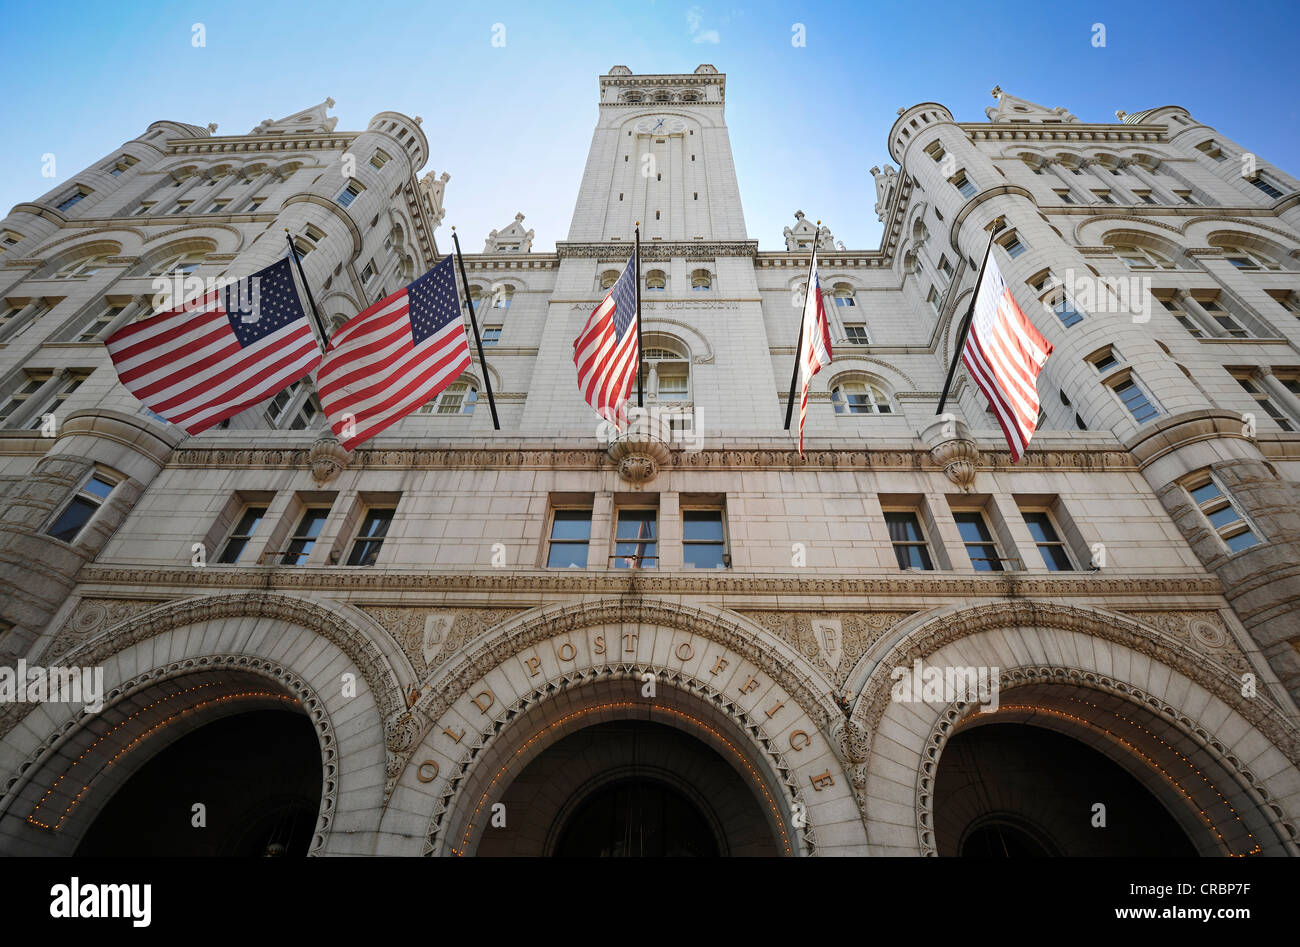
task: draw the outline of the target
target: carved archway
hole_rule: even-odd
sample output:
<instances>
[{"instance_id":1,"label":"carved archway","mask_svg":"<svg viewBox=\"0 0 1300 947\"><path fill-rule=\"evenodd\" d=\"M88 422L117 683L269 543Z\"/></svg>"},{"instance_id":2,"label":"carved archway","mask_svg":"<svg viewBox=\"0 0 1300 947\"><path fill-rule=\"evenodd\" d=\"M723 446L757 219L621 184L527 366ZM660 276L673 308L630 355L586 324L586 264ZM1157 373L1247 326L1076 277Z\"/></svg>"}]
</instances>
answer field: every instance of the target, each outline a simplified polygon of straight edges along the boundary
<instances>
[{"instance_id":1,"label":"carved archway","mask_svg":"<svg viewBox=\"0 0 1300 947\"><path fill-rule=\"evenodd\" d=\"M854 763L853 780L870 827L872 810L884 805L908 804L917 812L917 847L891 839L891 851L933 853L931 794L942 743L969 720L973 708L959 701L944 709L924 702L897 702L893 696L896 670L912 668L917 660L932 666L969 665L974 654L994 669L1003 688L1053 684L1050 701L1035 693L1038 721L1064 731L1067 719L1105 745L1103 718L1116 717L1119 698L1126 702L1124 727L1148 728L1158 720L1163 746L1142 751L1170 766L1196 759L1203 770L1211 764L1219 775L1212 790L1255 810L1249 822L1264 851L1298 853L1294 816L1281 801L1291 794L1287 786L1299 776L1300 733L1261 683L1258 696L1244 697L1234 659L1206 653L1130 616L1049 602L1016 601L945 610L943 614L899 623L890 649L859 666L849 680L861 692L844 733L845 756ZM1086 711L1056 705L1064 685L1105 696L1105 703ZM916 771L916 783L906 789L883 774L900 766ZM875 745L883 729L894 739ZM1220 738L1216 731L1231 732L1232 739Z\"/></svg>"}]
</instances>

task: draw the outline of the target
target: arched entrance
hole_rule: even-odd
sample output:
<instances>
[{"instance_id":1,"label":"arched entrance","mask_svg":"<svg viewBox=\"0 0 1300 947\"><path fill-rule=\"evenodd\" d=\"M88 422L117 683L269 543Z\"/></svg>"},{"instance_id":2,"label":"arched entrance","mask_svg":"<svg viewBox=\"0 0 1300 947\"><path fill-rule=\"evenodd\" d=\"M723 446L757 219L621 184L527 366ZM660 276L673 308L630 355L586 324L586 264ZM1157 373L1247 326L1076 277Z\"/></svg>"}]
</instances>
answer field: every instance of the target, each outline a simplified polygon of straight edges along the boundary
<instances>
[{"instance_id":1,"label":"arched entrance","mask_svg":"<svg viewBox=\"0 0 1300 947\"><path fill-rule=\"evenodd\" d=\"M996 723L965 728L950 738L943 750L935 786L935 836L938 855L951 856L1015 858L1065 856L1150 857L1192 857L1198 853L1176 821L1140 782L1098 750L1064 734L1022 723Z\"/></svg>"},{"instance_id":2,"label":"arched entrance","mask_svg":"<svg viewBox=\"0 0 1300 947\"><path fill-rule=\"evenodd\" d=\"M242 713L213 722L187 733L148 760L115 793L89 827L75 855L95 857L214 856L236 857L305 856L309 849L320 806L322 783L319 747L310 719L298 712L270 709Z\"/></svg>"},{"instance_id":3,"label":"arched entrance","mask_svg":"<svg viewBox=\"0 0 1300 947\"><path fill-rule=\"evenodd\" d=\"M318 845L322 812L332 806L337 778L323 761L321 740L334 740L322 720L312 718L301 694L287 684L292 676L225 667L220 659L200 659L168 674L157 672L113 692L100 713L84 715L55 740L6 797L2 817L12 851L46 855L131 856L213 856L305 855Z\"/></svg>"},{"instance_id":4,"label":"arched entrance","mask_svg":"<svg viewBox=\"0 0 1300 947\"><path fill-rule=\"evenodd\" d=\"M753 855L781 855L751 783L723 755L688 730L656 721L652 713L649 720L630 716L594 722L555 741L526 765L496 800L504 807L504 825L487 824L476 854L482 856L556 855L570 857L623 857Z\"/></svg>"}]
</instances>

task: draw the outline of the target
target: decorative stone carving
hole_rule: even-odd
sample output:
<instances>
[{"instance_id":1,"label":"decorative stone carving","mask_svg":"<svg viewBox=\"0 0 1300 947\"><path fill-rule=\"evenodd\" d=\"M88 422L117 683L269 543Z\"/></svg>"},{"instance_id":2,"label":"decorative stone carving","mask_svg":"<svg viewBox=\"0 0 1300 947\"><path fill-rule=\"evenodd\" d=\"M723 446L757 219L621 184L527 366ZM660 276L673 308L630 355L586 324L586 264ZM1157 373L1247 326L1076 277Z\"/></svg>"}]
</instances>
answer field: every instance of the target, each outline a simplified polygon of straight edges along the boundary
<instances>
[{"instance_id":1,"label":"decorative stone carving","mask_svg":"<svg viewBox=\"0 0 1300 947\"><path fill-rule=\"evenodd\" d=\"M494 627L525 610L521 608L470 608L455 610L420 607L404 607L374 604L359 604L359 608L384 628L403 650L419 678L426 676L443 659L490 628Z\"/></svg>"},{"instance_id":2,"label":"decorative stone carving","mask_svg":"<svg viewBox=\"0 0 1300 947\"><path fill-rule=\"evenodd\" d=\"M341 443L333 435L326 435L315 441L309 453L313 479L317 484L325 484L338 475L347 465L351 457L350 453L344 449Z\"/></svg>"},{"instance_id":3,"label":"decorative stone carving","mask_svg":"<svg viewBox=\"0 0 1300 947\"><path fill-rule=\"evenodd\" d=\"M980 454L965 424L953 414L945 413L934 420L922 433L922 440L929 446L931 459L943 468L945 476L966 493L972 489L979 465Z\"/></svg>"},{"instance_id":4,"label":"decorative stone carving","mask_svg":"<svg viewBox=\"0 0 1300 947\"><path fill-rule=\"evenodd\" d=\"M869 612L816 613L788 610L759 610L737 609L738 613L767 629L800 653L837 685L842 685L856 663L890 628L915 612L908 610ZM838 632L839 660L835 661L824 632L827 625Z\"/></svg>"},{"instance_id":5,"label":"decorative stone carving","mask_svg":"<svg viewBox=\"0 0 1300 947\"><path fill-rule=\"evenodd\" d=\"M875 181L877 198L874 209L877 214L878 220L883 221L885 213L897 183L897 170L886 163L883 168L877 166L869 169Z\"/></svg>"},{"instance_id":6,"label":"decorative stone carving","mask_svg":"<svg viewBox=\"0 0 1300 947\"><path fill-rule=\"evenodd\" d=\"M668 444L656 437L645 433L630 432L615 439L607 449L607 456L616 466L621 478L633 484L644 484L654 479L660 468L670 466L672 462L672 453Z\"/></svg>"},{"instance_id":7,"label":"decorative stone carving","mask_svg":"<svg viewBox=\"0 0 1300 947\"><path fill-rule=\"evenodd\" d=\"M98 634L103 630L162 603L166 599L136 599L84 598L42 653L42 660L48 664L72 648Z\"/></svg>"}]
</instances>

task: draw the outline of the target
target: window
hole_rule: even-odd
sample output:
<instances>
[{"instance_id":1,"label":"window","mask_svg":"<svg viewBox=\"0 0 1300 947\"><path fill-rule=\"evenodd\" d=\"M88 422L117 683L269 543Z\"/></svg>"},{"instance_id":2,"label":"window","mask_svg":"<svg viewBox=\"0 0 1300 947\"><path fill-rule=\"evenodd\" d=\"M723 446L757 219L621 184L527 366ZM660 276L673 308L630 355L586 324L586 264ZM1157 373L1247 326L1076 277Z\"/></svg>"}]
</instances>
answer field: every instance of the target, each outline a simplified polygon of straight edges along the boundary
<instances>
[{"instance_id":1,"label":"window","mask_svg":"<svg viewBox=\"0 0 1300 947\"><path fill-rule=\"evenodd\" d=\"M1184 203L1194 205L1198 203L1193 198L1190 191L1184 190L1176 190L1174 193L1176 197L1180 199Z\"/></svg>"},{"instance_id":2,"label":"window","mask_svg":"<svg viewBox=\"0 0 1300 947\"><path fill-rule=\"evenodd\" d=\"M45 415L53 415L60 409L69 396L75 392L88 377L88 373L73 373L68 376L56 390L48 402L29 420L28 429L35 430L41 427Z\"/></svg>"},{"instance_id":3,"label":"window","mask_svg":"<svg viewBox=\"0 0 1300 947\"><path fill-rule=\"evenodd\" d=\"M683 554L684 565L689 568L712 569L726 568L729 564L725 542L723 512L719 509L683 509Z\"/></svg>"},{"instance_id":4,"label":"window","mask_svg":"<svg viewBox=\"0 0 1300 947\"><path fill-rule=\"evenodd\" d=\"M25 402L53 377L51 371L26 372L27 380L22 386L11 393L9 401L0 412L0 423L2 423L17 411L24 406Z\"/></svg>"},{"instance_id":5,"label":"window","mask_svg":"<svg viewBox=\"0 0 1300 947\"><path fill-rule=\"evenodd\" d=\"M1244 374L1234 374L1234 378L1248 394L1257 401L1260 407L1283 431L1292 432L1297 429L1295 422L1273 403L1267 391L1263 390L1253 378Z\"/></svg>"},{"instance_id":6,"label":"window","mask_svg":"<svg viewBox=\"0 0 1300 947\"><path fill-rule=\"evenodd\" d=\"M674 401L688 401L688 371L685 363L664 363L655 367L658 381L657 393L659 400Z\"/></svg>"},{"instance_id":7,"label":"window","mask_svg":"<svg viewBox=\"0 0 1300 947\"><path fill-rule=\"evenodd\" d=\"M77 342L90 342L98 340L103 332L111 325L124 310L125 306L117 305L111 305L101 312L83 331L76 339Z\"/></svg>"},{"instance_id":8,"label":"window","mask_svg":"<svg viewBox=\"0 0 1300 947\"><path fill-rule=\"evenodd\" d=\"M1222 244L1225 259L1238 269L1250 271L1264 270L1279 270L1280 266L1269 258L1255 251L1248 251L1238 246Z\"/></svg>"},{"instance_id":9,"label":"window","mask_svg":"<svg viewBox=\"0 0 1300 947\"><path fill-rule=\"evenodd\" d=\"M369 509L364 517L346 564L350 566L369 566L374 565L385 539L393 518L395 509Z\"/></svg>"},{"instance_id":10,"label":"window","mask_svg":"<svg viewBox=\"0 0 1300 947\"><path fill-rule=\"evenodd\" d=\"M611 289L617 281L620 275L617 270L606 270L600 276L600 289L605 290Z\"/></svg>"},{"instance_id":11,"label":"window","mask_svg":"<svg viewBox=\"0 0 1300 947\"><path fill-rule=\"evenodd\" d=\"M1117 350L1112 346L1108 346L1086 359L1103 375L1122 363L1122 358Z\"/></svg>"},{"instance_id":12,"label":"window","mask_svg":"<svg viewBox=\"0 0 1300 947\"><path fill-rule=\"evenodd\" d=\"M1134 191L1135 196L1139 199L1140 202L1147 204L1156 204L1157 202L1152 196L1151 192L1149 191Z\"/></svg>"},{"instance_id":13,"label":"window","mask_svg":"<svg viewBox=\"0 0 1300 947\"><path fill-rule=\"evenodd\" d=\"M1175 299L1161 299L1161 304L1193 338L1203 338L1205 333L1182 308L1180 303Z\"/></svg>"},{"instance_id":14,"label":"window","mask_svg":"<svg viewBox=\"0 0 1300 947\"><path fill-rule=\"evenodd\" d=\"M60 279L86 277L95 274L107 261L107 254L95 254L97 255L85 256L65 264L56 271L53 278Z\"/></svg>"},{"instance_id":15,"label":"window","mask_svg":"<svg viewBox=\"0 0 1300 947\"><path fill-rule=\"evenodd\" d=\"M614 563L616 568L656 568L658 564L656 532L657 511L652 508L636 509L618 509Z\"/></svg>"},{"instance_id":16,"label":"window","mask_svg":"<svg viewBox=\"0 0 1300 947\"><path fill-rule=\"evenodd\" d=\"M477 388L466 382L455 382L447 387L438 398L436 402L436 413L442 415L457 414L472 415L477 401Z\"/></svg>"},{"instance_id":17,"label":"window","mask_svg":"<svg viewBox=\"0 0 1300 947\"><path fill-rule=\"evenodd\" d=\"M940 141L937 140L923 150L937 162L942 160L946 153Z\"/></svg>"},{"instance_id":18,"label":"window","mask_svg":"<svg viewBox=\"0 0 1300 947\"><path fill-rule=\"evenodd\" d=\"M1144 391L1131 376L1114 385L1112 389L1119 397L1134 418L1139 423L1144 423L1161 412L1153 405Z\"/></svg>"},{"instance_id":19,"label":"window","mask_svg":"<svg viewBox=\"0 0 1300 947\"><path fill-rule=\"evenodd\" d=\"M1270 291L1269 295L1285 310L1300 317L1300 296L1293 292L1283 291Z\"/></svg>"},{"instance_id":20,"label":"window","mask_svg":"<svg viewBox=\"0 0 1300 947\"><path fill-rule=\"evenodd\" d=\"M926 540L915 512L905 511L886 511L884 516L898 565L900 569L916 569L930 571L934 569Z\"/></svg>"},{"instance_id":21,"label":"window","mask_svg":"<svg viewBox=\"0 0 1300 947\"><path fill-rule=\"evenodd\" d=\"M96 472L75 495L47 531L47 535L67 543L72 543L110 494L116 485L115 481Z\"/></svg>"},{"instance_id":22,"label":"window","mask_svg":"<svg viewBox=\"0 0 1300 947\"><path fill-rule=\"evenodd\" d=\"M237 563L267 511L267 507L246 507L226 543L218 559L218 563L227 564Z\"/></svg>"},{"instance_id":23,"label":"window","mask_svg":"<svg viewBox=\"0 0 1300 947\"><path fill-rule=\"evenodd\" d=\"M1258 544L1260 540L1251 527L1212 478L1204 477L1198 481L1193 481L1186 486L1188 494L1231 553L1237 553Z\"/></svg>"},{"instance_id":24,"label":"window","mask_svg":"<svg viewBox=\"0 0 1300 947\"><path fill-rule=\"evenodd\" d=\"M58 211L66 211L81 201L91 192L88 190L78 188L57 205Z\"/></svg>"},{"instance_id":25,"label":"window","mask_svg":"<svg viewBox=\"0 0 1300 947\"><path fill-rule=\"evenodd\" d=\"M845 323L846 339L853 344L867 345L871 343L864 323Z\"/></svg>"},{"instance_id":26,"label":"window","mask_svg":"<svg viewBox=\"0 0 1300 947\"><path fill-rule=\"evenodd\" d=\"M1060 538L1047 511L1022 510L1022 517L1043 559L1045 566L1052 571L1075 571L1072 563L1065 544Z\"/></svg>"},{"instance_id":27,"label":"window","mask_svg":"<svg viewBox=\"0 0 1300 947\"><path fill-rule=\"evenodd\" d=\"M836 283L834 287L832 295L836 306L844 308L856 307L856 302L853 290L848 284L842 283Z\"/></svg>"},{"instance_id":28,"label":"window","mask_svg":"<svg viewBox=\"0 0 1300 947\"><path fill-rule=\"evenodd\" d=\"M591 509L555 509L553 516L547 562L547 568L583 568L587 567L592 513Z\"/></svg>"},{"instance_id":29,"label":"window","mask_svg":"<svg viewBox=\"0 0 1300 947\"><path fill-rule=\"evenodd\" d=\"M1173 269L1174 265L1169 259L1151 249L1132 245L1116 244L1111 247L1117 257L1123 261L1129 269L1137 270L1164 269Z\"/></svg>"},{"instance_id":30,"label":"window","mask_svg":"<svg viewBox=\"0 0 1300 947\"><path fill-rule=\"evenodd\" d=\"M935 287L930 286L927 296L927 302L935 313L938 314L941 312L940 299L939 293Z\"/></svg>"},{"instance_id":31,"label":"window","mask_svg":"<svg viewBox=\"0 0 1300 947\"><path fill-rule=\"evenodd\" d=\"M698 269L692 272L692 281L691 285L693 291L710 291L712 287L712 280L711 276L707 270Z\"/></svg>"},{"instance_id":32,"label":"window","mask_svg":"<svg viewBox=\"0 0 1300 947\"><path fill-rule=\"evenodd\" d=\"M382 169L385 164L391 159L389 155L381 149L376 149L369 161L370 165L376 169Z\"/></svg>"},{"instance_id":33,"label":"window","mask_svg":"<svg viewBox=\"0 0 1300 947\"><path fill-rule=\"evenodd\" d=\"M345 208L351 205L360 194L364 187L357 182L351 180L342 190L339 194L336 199L339 204Z\"/></svg>"},{"instance_id":34,"label":"window","mask_svg":"<svg viewBox=\"0 0 1300 947\"><path fill-rule=\"evenodd\" d=\"M23 239L22 235L8 230L0 231L0 253L6 248L17 244Z\"/></svg>"},{"instance_id":35,"label":"window","mask_svg":"<svg viewBox=\"0 0 1300 947\"><path fill-rule=\"evenodd\" d=\"M492 308L497 309L509 309L515 289L512 285L503 285L494 290L493 297Z\"/></svg>"},{"instance_id":36,"label":"window","mask_svg":"<svg viewBox=\"0 0 1300 947\"><path fill-rule=\"evenodd\" d=\"M245 212L250 213L256 212L264 203L266 198L262 196L255 196L245 210Z\"/></svg>"},{"instance_id":37,"label":"window","mask_svg":"<svg viewBox=\"0 0 1300 947\"><path fill-rule=\"evenodd\" d=\"M321 409L315 393L310 390L288 426L289 430L302 430L313 426L317 419L321 417Z\"/></svg>"},{"instance_id":38,"label":"window","mask_svg":"<svg viewBox=\"0 0 1300 947\"><path fill-rule=\"evenodd\" d=\"M832 387L832 403L836 414L868 414L872 413L885 414L892 413L892 407L887 397L879 388L864 381L856 380L847 380Z\"/></svg>"},{"instance_id":39,"label":"window","mask_svg":"<svg viewBox=\"0 0 1300 947\"><path fill-rule=\"evenodd\" d=\"M645 287L647 291L653 291L660 292L665 290L666 286L666 277L662 270L650 270L645 277Z\"/></svg>"},{"instance_id":40,"label":"window","mask_svg":"<svg viewBox=\"0 0 1300 947\"><path fill-rule=\"evenodd\" d=\"M1220 162L1226 160L1226 157L1214 140L1208 140L1195 146L1198 150Z\"/></svg>"},{"instance_id":41,"label":"window","mask_svg":"<svg viewBox=\"0 0 1300 947\"><path fill-rule=\"evenodd\" d=\"M1064 326L1068 328L1083 320L1082 314L1078 311L1070 298L1062 293L1060 300L1053 304L1052 308Z\"/></svg>"},{"instance_id":42,"label":"window","mask_svg":"<svg viewBox=\"0 0 1300 947\"><path fill-rule=\"evenodd\" d=\"M969 179L964 171L960 171L949 180L959 191L963 196L968 198L972 197L977 193L977 189Z\"/></svg>"},{"instance_id":43,"label":"window","mask_svg":"<svg viewBox=\"0 0 1300 947\"><path fill-rule=\"evenodd\" d=\"M1215 300L1204 300L1199 302L1200 306L1206 311L1220 328L1225 336L1233 338L1250 338L1250 332L1246 329Z\"/></svg>"},{"instance_id":44,"label":"window","mask_svg":"<svg viewBox=\"0 0 1300 947\"><path fill-rule=\"evenodd\" d=\"M194 200L183 200L177 202L174 213L179 214L187 214Z\"/></svg>"},{"instance_id":45,"label":"window","mask_svg":"<svg viewBox=\"0 0 1300 947\"><path fill-rule=\"evenodd\" d=\"M484 346L495 345L499 342L502 331L502 325L498 324L496 325L485 325L482 334L482 343Z\"/></svg>"},{"instance_id":46,"label":"window","mask_svg":"<svg viewBox=\"0 0 1300 947\"><path fill-rule=\"evenodd\" d=\"M192 251L163 257L150 268L149 275L154 276L162 276L175 274L186 275L191 275L201 266L206 254L198 251Z\"/></svg>"},{"instance_id":47,"label":"window","mask_svg":"<svg viewBox=\"0 0 1300 947\"><path fill-rule=\"evenodd\" d=\"M151 215L155 206L155 202L142 202L135 210L131 216L146 216Z\"/></svg>"},{"instance_id":48,"label":"window","mask_svg":"<svg viewBox=\"0 0 1300 947\"><path fill-rule=\"evenodd\" d=\"M327 507L306 509L291 539L288 547L281 559L281 564L295 566L305 564L318 539L330 511Z\"/></svg>"},{"instance_id":49,"label":"window","mask_svg":"<svg viewBox=\"0 0 1300 947\"><path fill-rule=\"evenodd\" d=\"M1261 173L1251 180L1251 184L1271 198L1279 198L1283 196L1283 192L1268 182Z\"/></svg>"},{"instance_id":50,"label":"window","mask_svg":"<svg viewBox=\"0 0 1300 947\"><path fill-rule=\"evenodd\" d=\"M361 273L360 278L363 284L367 286L374 280L377 275L377 271L373 259L366 264Z\"/></svg>"},{"instance_id":51,"label":"window","mask_svg":"<svg viewBox=\"0 0 1300 947\"><path fill-rule=\"evenodd\" d=\"M938 265L938 270L946 282L950 282L954 274L952 265L947 261L946 256L942 255Z\"/></svg>"},{"instance_id":52,"label":"window","mask_svg":"<svg viewBox=\"0 0 1300 947\"><path fill-rule=\"evenodd\" d=\"M1109 190L1094 190L1093 193L1097 201L1102 203L1111 204L1115 203Z\"/></svg>"},{"instance_id":53,"label":"window","mask_svg":"<svg viewBox=\"0 0 1300 947\"><path fill-rule=\"evenodd\" d=\"M278 393L268 404L264 413L272 427L278 427L280 422L285 416L289 407L300 389L301 381L292 384Z\"/></svg>"},{"instance_id":54,"label":"window","mask_svg":"<svg viewBox=\"0 0 1300 947\"><path fill-rule=\"evenodd\" d=\"M1003 571L1002 562L998 555L998 550L982 514L977 511L956 511L953 516L972 564L976 571Z\"/></svg>"},{"instance_id":55,"label":"window","mask_svg":"<svg viewBox=\"0 0 1300 947\"><path fill-rule=\"evenodd\" d=\"M214 201L207 211L209 214L221 213L226 210L230 202L228 199Z\"/></svg>"},{"instance_id":56,"label":"window","mask_svg":"<svg viewBox=\"0 0 1300 947\"><path fill-rule=\"evenodd\" d=\"M1069 204L1074 204L1075 202L1069 191L1062 189L1054 192L1062 203Z\"/></svg>"},{"instance_id":57,"label":"window","mask_svg":"<svg viewBox=\"0 0 1300 947\"><path fill-rule=\"evenodd\" d=\"M1013 231L1012 233L1001 239L998 242L1011 258L1015 258L1024 253L1026 248Z\"/></svg>"}]
</instances>

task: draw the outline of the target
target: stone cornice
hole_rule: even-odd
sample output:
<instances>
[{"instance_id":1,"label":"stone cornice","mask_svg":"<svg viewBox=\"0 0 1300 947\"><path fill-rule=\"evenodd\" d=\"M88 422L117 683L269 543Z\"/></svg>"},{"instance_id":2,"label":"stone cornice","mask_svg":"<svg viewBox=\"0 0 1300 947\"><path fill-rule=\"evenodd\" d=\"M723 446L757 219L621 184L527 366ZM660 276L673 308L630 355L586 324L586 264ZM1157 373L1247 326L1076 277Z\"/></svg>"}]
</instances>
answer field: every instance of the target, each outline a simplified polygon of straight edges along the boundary
<instances>
[{"instance_id":1,"label":"stone cornice","mask_svg":"<svg viewBox=\"0 0 1300 947\"><path fill-rule=\"evenodd\" d=\"M656 574L565 570L464 573L365 571L335 567L228 569L220 566L163 568L91 565L79 573L81 586L136 587L199 589L311 590L334 593L426 591L430 592L604 594L744 594L762 596L826 595L900 598L941 596L965 599L998 598L1008 595L1049 599L1079 597L1093 601L1104 596L1168 596L1184 605L1189 596L1219 597L1223 589L1217 577L1206 575L1112 577L1101 573L1059 574L1004 573L999 575L891 573L865 577L860 573L833 575L820 570L816 577L802 578L770 574L720 575L689 572Z\"/></svg>"},{"instance_id":2,"label":"stone cornice","mask_svg":"<svg viewBox=\"0 0 1300 947\"><path fill-rule=\"evenodd\" d=\"M311 133L299 136L233 136L216 139L169 139L167 143L167 155L224 153L283 152L345 149L361 132L332 132L327 134Z\"/></svg>"},{"instance_id":3,"label":"stone cornice","mask_svg":"<svg viewBox=\"0 0 1300 947\"><path fill-rule=\"evenodd\" d=\"M1059 124L1005 123L957 123L960 128L974 140L1035 140L1057 142L1104 142L1121 143L1144 142L1161 143L1168 141L1167 126L1133 126L1106 124L1063 123Z\"/></svg>"},{"instance_id":4,"label":"stone cornice","mask_svg":"<svg viewBox=\"0 0 1300 947\"><path fill-rule=\"evenodd\" d=\"M641 241L642 261L666 261L675 257L684 257L688 259L711 259L719 257L758 257L758 241L740 241L713 242L681 241ZM585 243L556 241L556 253L559 258L594 258L612 261L623 259L630 254L634 245L632 241Z\"/></svg>"},{"instance_id":5,"label":"stone cornice","mask_svg":"<svg viewBox=\"0 0 1300 947\"><path fill-rule=\"evenodd\" d=\"M882 441L877 449L817 449L815 440L802 457L789 447L741 446L674 453L674 466L680 469L937 470L922 444L909 440ZM408 447L368 448L357 451L350 469L511 468L600 470L606 460L605 451L584 441L571 447L534 444L493 446L489 440L473 445L427 449ZM981 471L1070 470L1137 470L1135 460L1114 444L1100 443L1090 448L1075 446L1057 449L1046 443L1030 450L1014 466L1003 441L980 440ZM251 448L213 444L209 446L183 446L172 454L168 466L183 468L309 468L310 444L271 448Z\"/></svg>"}]
</instances>

